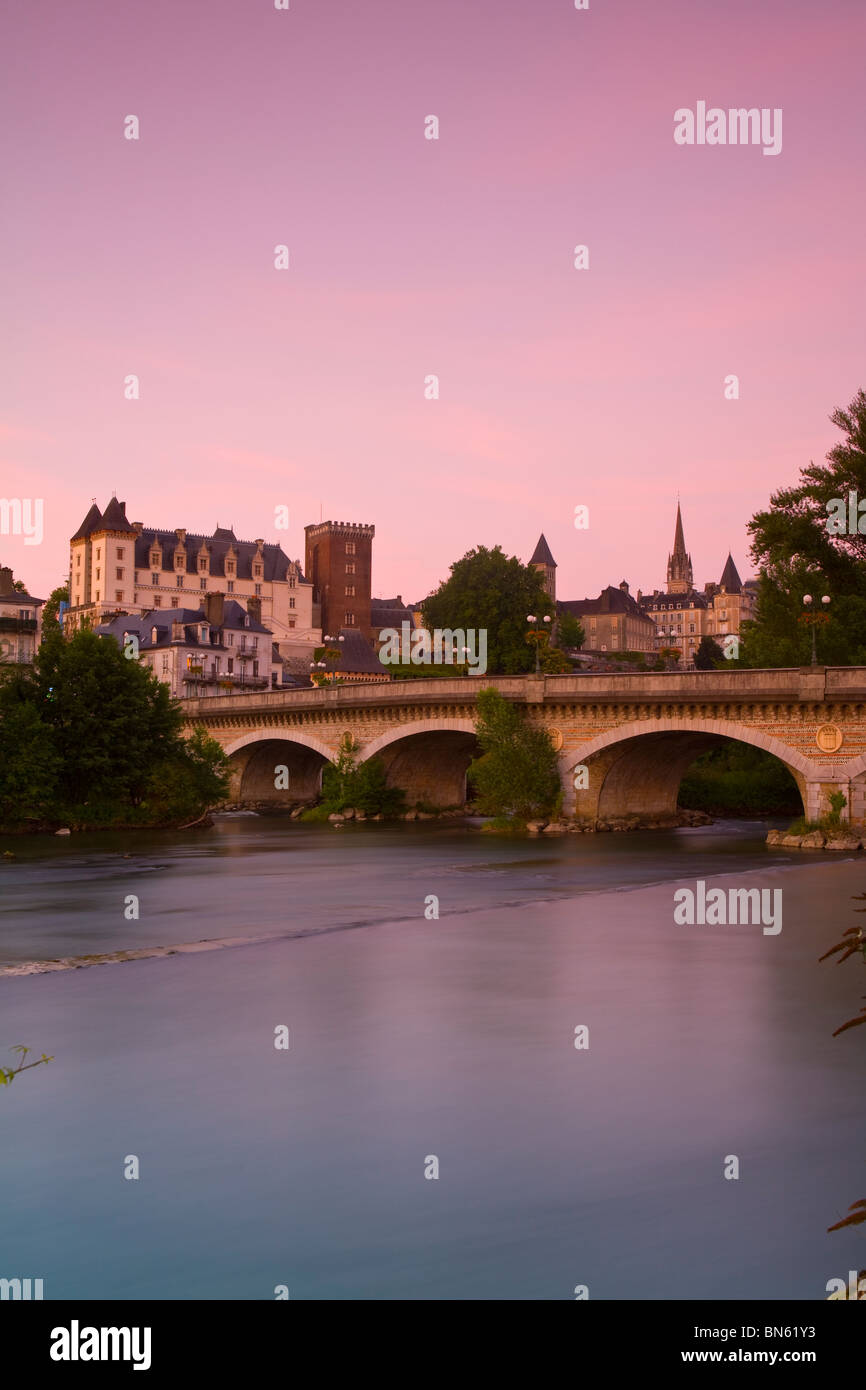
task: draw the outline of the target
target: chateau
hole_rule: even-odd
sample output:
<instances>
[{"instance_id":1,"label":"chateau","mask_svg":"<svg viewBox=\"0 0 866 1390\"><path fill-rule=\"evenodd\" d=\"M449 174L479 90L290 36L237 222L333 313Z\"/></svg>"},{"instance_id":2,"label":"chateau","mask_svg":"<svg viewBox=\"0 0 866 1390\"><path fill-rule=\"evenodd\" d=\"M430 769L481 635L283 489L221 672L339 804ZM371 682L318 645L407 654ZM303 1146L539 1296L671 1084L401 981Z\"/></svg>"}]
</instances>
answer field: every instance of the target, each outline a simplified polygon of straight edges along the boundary
<instances>
[{"instance_id":1,"label":"chateau","mask_svg":"<svg viewBox=\"0 0 866 1390\"><path fill-rule=\"evenodd\" d=\"M94 502L70 543L70 606L65 620L72 631L85 620L95 627L118 615L136 616L158 609L197 610L209 591L221 590L229 600L258 600L257 617L271 633L283 656L304 654L321 641L321 620L312 585L305 577L299 561L289 559L278 544L239 540L230 528L217 527L209 537L180 528L169 530L128 521L124 503L113 496L103 514Z\"/></svg>"}]
</instances>

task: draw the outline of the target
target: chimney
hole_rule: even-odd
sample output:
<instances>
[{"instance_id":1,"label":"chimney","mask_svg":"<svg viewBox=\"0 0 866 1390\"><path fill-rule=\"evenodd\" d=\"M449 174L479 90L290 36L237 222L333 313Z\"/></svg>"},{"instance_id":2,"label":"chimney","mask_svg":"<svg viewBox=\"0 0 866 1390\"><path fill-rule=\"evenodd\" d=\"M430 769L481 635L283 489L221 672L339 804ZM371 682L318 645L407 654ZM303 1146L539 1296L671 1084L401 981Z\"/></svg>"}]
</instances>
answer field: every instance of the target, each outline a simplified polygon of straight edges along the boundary
<instances>
[{"instance_id":1,"label":"chimney","mask_svg":"<svg viewBox=\"0 0 866 1390\"><path fill-rule=\"evenodd\" d=\"M221 592L207 592L204 597L204 610L206 618L211 627L219 628L223 627L225 595Z\"/></svg>"},{"instance_id":2,"label":"chimney","mask_svg":"<svg viewBox=\"0 0 866 1390\"><path fill-rule=\"evenodd\" d=\"M620 582L619 588L624 594L629 595L629 584L624 580Z\"/></svg>"},{"instance_id":3,"label":"chimney","mask_svg":"<svg viewBox=\"0 0 866 1390\"><path fill-rule=\"evenodd\" d=\"M184 625L182 621L178 619L172 619L171 642L182 642L184 639Z\"/></svg>"},{"instance_id":4,"label":"chimney","mask_svg":"<svg viewBox=\"0 0 866 1390\"><path fill-rule=\"evenodd\" d=\"M11 568L3 567L0 570L0 596L10 595L14 593L13 582L13 572Z\"/></svg>"},{"instance_id":5,"label":"chimney","mask_svg":"<svg viewBox=\"0 0 866 1390\"><path fill-rule=\"evenodd\" d=\"M261 624L261 598L258 596L249 596L247 599L247 611L251 619Z\"/></svg>"},{"instance_id":6,"label":"chimney","mask_svg":"<svg viewBox=\"0 0 866 1390\"><path fill-rule=\"evenodd\" d=\"M136 536L141 535L143 528L143 523L140 521L133 521L131 524L131 529L135 532Z\"/></svg>"}]
</instances>

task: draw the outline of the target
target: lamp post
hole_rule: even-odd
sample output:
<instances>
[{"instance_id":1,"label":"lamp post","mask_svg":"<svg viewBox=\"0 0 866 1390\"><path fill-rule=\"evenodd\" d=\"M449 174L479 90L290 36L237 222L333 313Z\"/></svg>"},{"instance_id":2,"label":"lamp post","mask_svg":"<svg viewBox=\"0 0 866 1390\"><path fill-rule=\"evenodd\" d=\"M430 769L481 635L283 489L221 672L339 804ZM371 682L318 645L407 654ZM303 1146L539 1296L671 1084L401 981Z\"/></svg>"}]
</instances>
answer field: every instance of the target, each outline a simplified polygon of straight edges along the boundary
<instances>
[{"instance_id":1,"label":"lamp post","mask_svg":"<svg viewBox=\"0 0 866 1390\"><path fill-rule=\"evenodd\" d=\"M543 619L539 619L537 616L529 614L526 621L534 625L533 630L528 636L528 640L534 641L536 658L535 671L536 675L540 674L540 645L542 632L550 630L539 629L538 624L542 621L546 624L551 624L551 619L550 615L545 615Z\"/></svg>"},{"instance_id":2,"label":"lamp post","mask_svg":"<svg viewBox=\"0 0 866 1390\"><path fill-rule=\"evenodd\" d=\"M827 611L812 611L813 597L809 594L803 594L803 600L804 610L800 617L800 621L811 627L811 665L817 665L816 637L816 628L820 625L824 625L830 620ZM820 599L825 608L831 601L830 596L825 594Z\"/></svg>"}]
</instances>

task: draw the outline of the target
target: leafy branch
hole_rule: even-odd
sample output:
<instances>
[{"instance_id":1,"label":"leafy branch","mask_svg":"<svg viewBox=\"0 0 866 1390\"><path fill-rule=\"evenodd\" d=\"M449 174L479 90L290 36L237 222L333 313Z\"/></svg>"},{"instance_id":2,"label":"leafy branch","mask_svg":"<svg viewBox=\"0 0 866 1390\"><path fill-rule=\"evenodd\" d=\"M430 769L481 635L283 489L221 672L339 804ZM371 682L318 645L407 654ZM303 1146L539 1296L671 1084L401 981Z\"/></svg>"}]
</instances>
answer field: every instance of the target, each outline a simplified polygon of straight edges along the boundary
<instances>
[{"instance_id":1,"label":"leafy branch","mask_svg":"<svg viewBox=\"0 0 866 1390\"><path fill-rule=\"evenodd\" d=\"M40 1058L31 1063L26 1063L25 1059L31 1049L22 1045L16 1045L9 1050L19 1054L18 1065L10 1069L0 1067L0 1085L9 1085L17 1075L24 1071L54 1060L52 1056L42 1054Z\"/></svg>"}]
</instances>

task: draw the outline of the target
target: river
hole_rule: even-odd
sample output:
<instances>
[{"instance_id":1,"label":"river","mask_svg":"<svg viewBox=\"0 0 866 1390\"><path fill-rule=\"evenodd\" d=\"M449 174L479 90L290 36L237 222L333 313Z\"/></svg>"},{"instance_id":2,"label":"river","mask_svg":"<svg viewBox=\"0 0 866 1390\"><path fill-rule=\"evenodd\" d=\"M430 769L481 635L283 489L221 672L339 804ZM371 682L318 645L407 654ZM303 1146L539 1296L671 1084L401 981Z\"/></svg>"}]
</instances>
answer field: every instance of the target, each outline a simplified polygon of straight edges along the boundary
<instances>
[{"instance_id":1,"label":"river","mask_svg":"<svg viewBox=\"0 0 866 1390\"><path fill-rule=\"evenodd\" d=\"M0 1061L17 1042L55 1057L0 1091L0 1277L43 1278L45 1298L270 1299L285 1285L291 1299L573 1299L579 1285L594 1299L824 1299L827 1280L864 1266L862 1233L825 1233L866 1190L862 1041L857 1030L830 1036L860 1005L866 970L816 960L857 918L851 896L866 890L866 858L766 849L767 822L729 822L679 831L529 839L488 836L454 822L313 826L245 816L221 818L210 831L3 839L0 879ZM757 925L677 925L673 891L701 880L711 887L782 890L783 928L773 936ZM145 950L153 957L75 968L81 957ZM289 1048L274 1048L278 1028L288 1028ZM588 1028L588 1047L574 1047L578 1027ZM53 958L69 968L32 973ZM123 1177L135 1156L139 1178ZM165 951L207 941L207 949Z\"/></svg>"}]
</instances>

